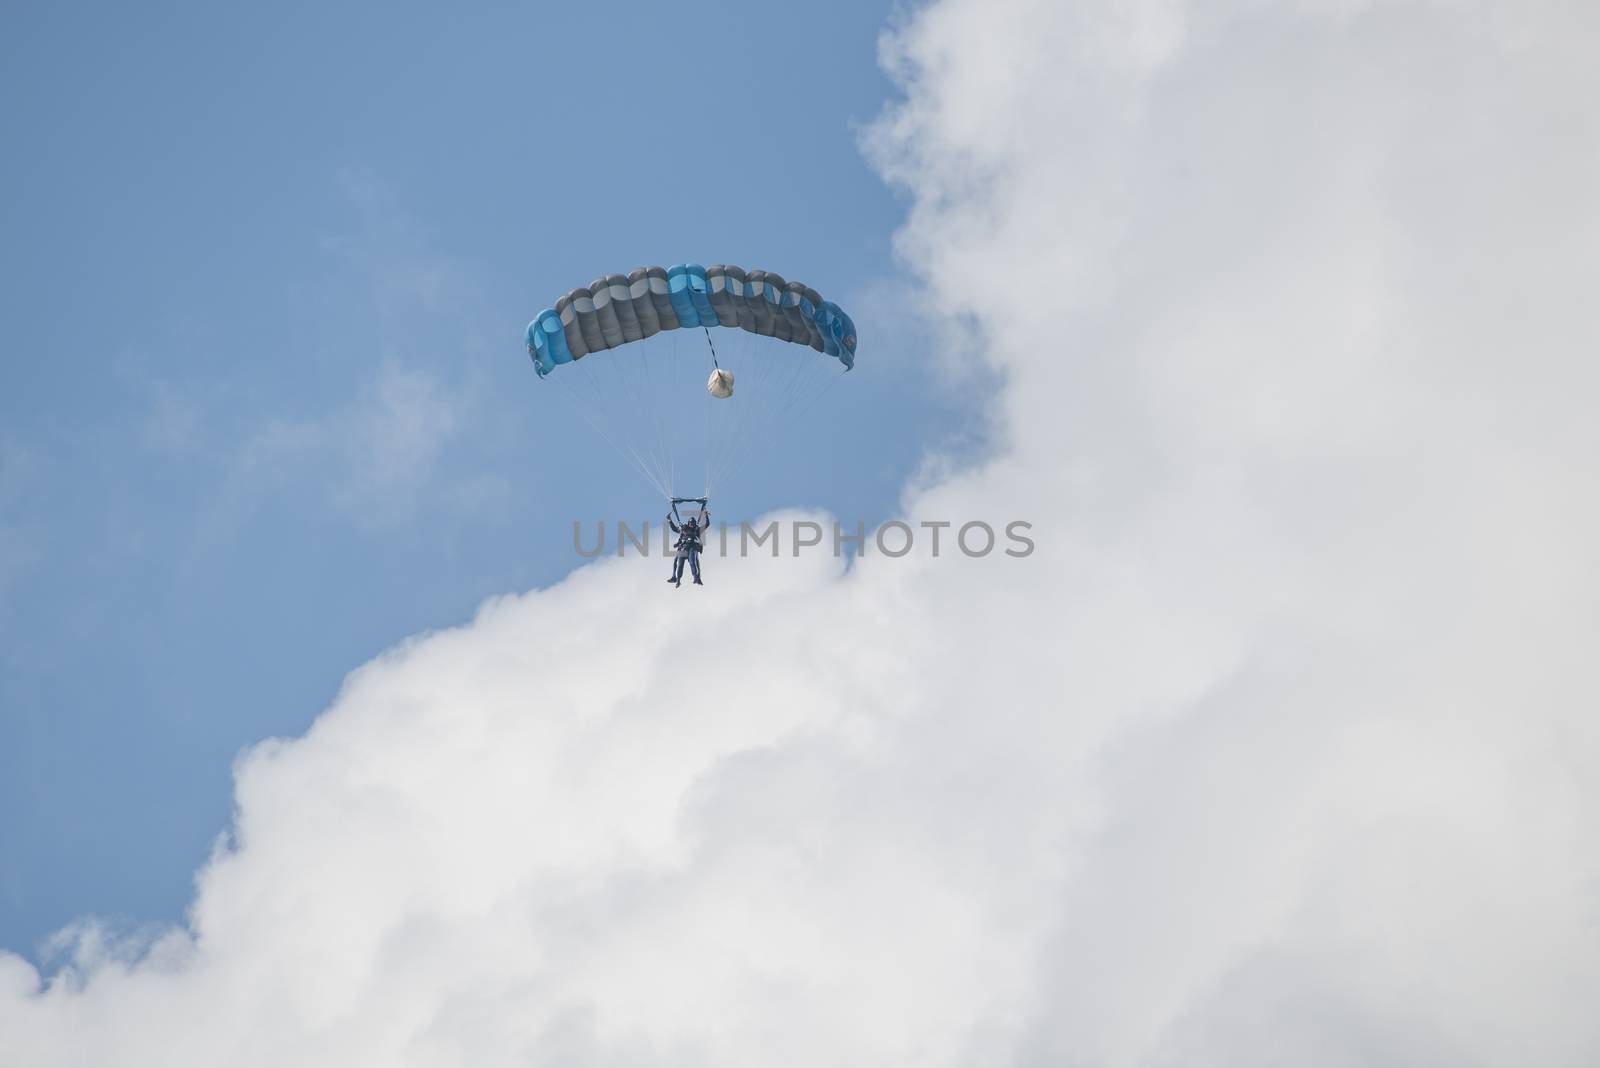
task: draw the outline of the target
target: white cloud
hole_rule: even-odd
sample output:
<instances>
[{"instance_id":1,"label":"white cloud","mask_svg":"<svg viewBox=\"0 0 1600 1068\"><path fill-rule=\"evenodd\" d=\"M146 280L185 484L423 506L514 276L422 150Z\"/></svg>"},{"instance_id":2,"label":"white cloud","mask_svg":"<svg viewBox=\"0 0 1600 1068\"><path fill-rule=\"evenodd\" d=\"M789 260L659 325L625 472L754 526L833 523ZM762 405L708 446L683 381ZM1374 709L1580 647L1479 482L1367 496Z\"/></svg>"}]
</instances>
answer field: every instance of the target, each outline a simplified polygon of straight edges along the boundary
<instances>
[{"instance_id":1,"label":"white cloud","mask_svg":"<svg viewBox=\"0 0 1600 1068\"><path fill-rule=\"evenodd\" d=\"M378 526L408 519L436 486L433 479L440 459L460 426L463 398L443 387L433 375L421 370L385 363L375 377L343 405L307 417L275 419L254 430L237 445L221 490L211 504L199 535L202 544L226 538L271 496L291 486L320 488L332 508L358 524Z\"/></svg>"},{"instance_id":2,"label":"white cloud","mask_svg":"<svg viewBox=\"0 0 1600 1068\"><path fill-rule=\"evenodd\" d=\"M1590 1064L1599 1056L1600 932L1594 921L1597 754L1594 607L1596 326L1582 297L1595 274L1596 78L1575 40L1594 40L1595 15L1574 6L985 3L943 3L908 23L885 48L908 94L873 135L873 155L915 202L900 245L936 294L976 319L1004 388L995 405L1003 456L914 493L909 518L1034 520L1040 549L1032 558L866 560L847 574L825 557L709 561L708 590L665 591L659 561L600 562L552 589L490 603L470 626L421 638L361 669L305 738L262 745L240 761L236 839L201 875L190 925L141 961L86 937L79 962L40 991L28 964L0 957L0 1032L20 1064L194 1064Z\"/></svg>"}]
</instances>

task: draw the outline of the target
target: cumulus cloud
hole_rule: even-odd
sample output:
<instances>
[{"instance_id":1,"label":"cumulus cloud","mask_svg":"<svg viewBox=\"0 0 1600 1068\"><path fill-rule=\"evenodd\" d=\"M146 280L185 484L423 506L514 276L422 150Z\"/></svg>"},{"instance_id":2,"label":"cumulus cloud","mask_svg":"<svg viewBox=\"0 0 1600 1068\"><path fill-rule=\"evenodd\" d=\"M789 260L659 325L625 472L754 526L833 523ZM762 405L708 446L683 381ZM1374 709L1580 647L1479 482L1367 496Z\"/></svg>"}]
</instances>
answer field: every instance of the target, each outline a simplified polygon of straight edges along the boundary
<instances>
[{"instance_id":1,"label":"cumulus cloud","mask_svg":"<svg viewBox=\"0 0 1600 1068\"><path fill-rule=\"evenodd\" d=\"M867 137L873 161L911 197L899 250L934 298L968 322L995 377L992 456L909 490L906 519L1030 519L1040 548L1028 559L929 552L843 563L825 554L712 560L707 591L663 591L658 560L603 560L550 589L488 603L468 627L420 637L359 670L305 737L262 744L239 761L236 827L201 874L187 927L130 946L85 926L51 975L0 956L0 1036L20 1064L917 1064L1591 1064L1600 1056L1596 841L1595 603L1597 329L1582 297L1597 272L1595 14L1577 5L941 2L899 26L883 50L905 93Z\"/></svg>"}]
</instances>

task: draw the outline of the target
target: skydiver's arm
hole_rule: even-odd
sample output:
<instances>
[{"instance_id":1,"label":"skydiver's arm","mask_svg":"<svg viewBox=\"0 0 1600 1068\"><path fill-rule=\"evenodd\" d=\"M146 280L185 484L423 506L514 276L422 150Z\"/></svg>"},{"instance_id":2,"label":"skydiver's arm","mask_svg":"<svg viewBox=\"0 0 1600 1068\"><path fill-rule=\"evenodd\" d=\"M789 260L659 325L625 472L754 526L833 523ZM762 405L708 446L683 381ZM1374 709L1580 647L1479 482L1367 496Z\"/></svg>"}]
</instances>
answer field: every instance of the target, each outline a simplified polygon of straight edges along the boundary
<instances>
[{"instance_id":1,"label":"skydiver's arm","mask_svg":"<svg viewBox=\"0 0 1600 1068\"><path fill-rule=\"evenodd\" d=\"M681 528L673 521L670 515L667 518L667 522L673 533L679 533Z\"/></svg>"}]
</instances>

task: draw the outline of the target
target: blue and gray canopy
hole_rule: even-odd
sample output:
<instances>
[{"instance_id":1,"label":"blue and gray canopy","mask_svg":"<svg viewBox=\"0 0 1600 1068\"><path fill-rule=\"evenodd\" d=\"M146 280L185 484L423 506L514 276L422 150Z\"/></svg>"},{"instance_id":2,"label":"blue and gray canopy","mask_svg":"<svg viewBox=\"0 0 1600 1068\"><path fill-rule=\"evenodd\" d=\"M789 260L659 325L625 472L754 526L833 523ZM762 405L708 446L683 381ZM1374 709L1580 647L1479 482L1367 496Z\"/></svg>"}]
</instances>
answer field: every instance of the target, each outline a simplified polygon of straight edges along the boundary
<instances>
[{"instance_id":1,"label":"blue and gray canopy","mask_svg":"<svg viewBox=\"0 0 1600 1068\"><path fill-rule=\"evenodd\" d=\"M661 331L700 327L737 327L750 333L804 345L839 360L847 369L853 367L857 338L854 323L844 311L803 283L787 281L772 271L744 270L732 265L679 264L668 268L653 266L604 277L567 293L533 319L526 331L527 349L541 378L558 367L594 353L648 338Z\"/></svg>"}]
</instances>

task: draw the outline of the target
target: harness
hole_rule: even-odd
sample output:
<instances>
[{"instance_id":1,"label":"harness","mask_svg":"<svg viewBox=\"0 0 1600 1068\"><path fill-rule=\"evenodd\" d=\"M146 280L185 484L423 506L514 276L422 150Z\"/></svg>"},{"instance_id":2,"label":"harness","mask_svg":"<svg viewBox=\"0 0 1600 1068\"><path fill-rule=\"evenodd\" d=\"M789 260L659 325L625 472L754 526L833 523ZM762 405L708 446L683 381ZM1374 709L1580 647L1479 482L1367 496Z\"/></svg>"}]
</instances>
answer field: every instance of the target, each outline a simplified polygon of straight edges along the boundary
<instances>
[{"instance_id":1,"label":"harness","mask_svg":"<svg viewBox=\"0 0 1600 1068\"><path fill-rule=\"evenodd\" d=\"M680 550L698 552L703 550L701 539L705 532L694 519L684 520L678 513L678 504L695 503L700 504L703 514L708 502L706 497L691 498L679 497L671 497L671 512L683 526L674 547Z\"/></svg>"}]
</instances>

